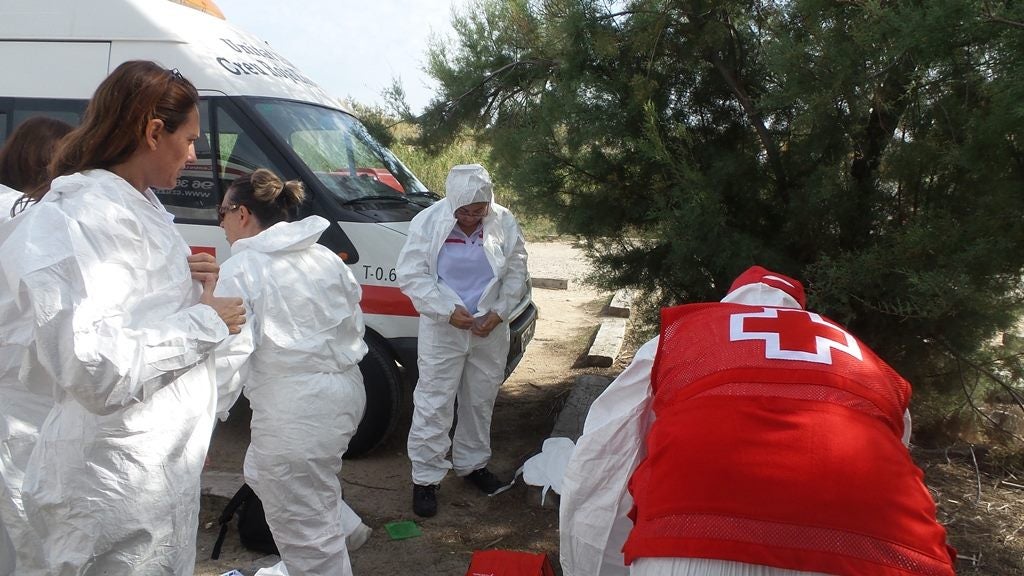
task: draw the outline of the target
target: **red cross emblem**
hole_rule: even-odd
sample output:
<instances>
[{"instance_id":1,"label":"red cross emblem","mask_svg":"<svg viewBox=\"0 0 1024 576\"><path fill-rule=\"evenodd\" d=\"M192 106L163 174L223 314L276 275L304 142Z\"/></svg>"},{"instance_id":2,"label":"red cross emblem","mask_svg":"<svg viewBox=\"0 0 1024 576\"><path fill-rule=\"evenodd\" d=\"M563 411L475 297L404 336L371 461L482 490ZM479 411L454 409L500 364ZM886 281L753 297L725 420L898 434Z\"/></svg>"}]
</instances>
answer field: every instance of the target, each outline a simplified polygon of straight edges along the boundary
<instances>
[{"instance_id":1,"label":"red cross emblem","mask_svg":"<svg viewBox=\"0 0 1024 576\"><path fill-rule=\"evenodd\" d=\"M841 351L863 361L862 353L856 340L842 328L824 319L820 315L800 309L764 308L762 312L732 314L730 321L730 341L765 340L765 357L770 359L791 360L832 364L832 349Z\"/></svg>"}]
</instances>

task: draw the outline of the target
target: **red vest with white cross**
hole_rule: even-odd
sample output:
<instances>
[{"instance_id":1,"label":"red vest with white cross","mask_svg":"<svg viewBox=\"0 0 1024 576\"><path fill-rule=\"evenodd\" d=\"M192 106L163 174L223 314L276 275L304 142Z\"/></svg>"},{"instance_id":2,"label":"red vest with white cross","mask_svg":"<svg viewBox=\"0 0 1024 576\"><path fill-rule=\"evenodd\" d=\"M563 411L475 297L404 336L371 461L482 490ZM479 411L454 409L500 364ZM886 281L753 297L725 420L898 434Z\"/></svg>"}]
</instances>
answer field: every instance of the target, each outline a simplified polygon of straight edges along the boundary
<instances>
[{"instance_id":1,"label":"red vest with white cross","mask_svg":"<svg viewBox=\"0 0 1024 576\"><path fill-rule=\"evenodd\" d=\"M647 456L631 477L634 527L624 548L627 564L640 557L677 557L710 558L839 575L903 576L913 575L952 576L954 552L945 545L945 530L936 522L934 502L902 441L903 417L911 392L909 384L856 338L834 322L805 310L711 303L664 309L661 338L652 374L654 422L647 438Z\"/></svg>"}]
</instances>

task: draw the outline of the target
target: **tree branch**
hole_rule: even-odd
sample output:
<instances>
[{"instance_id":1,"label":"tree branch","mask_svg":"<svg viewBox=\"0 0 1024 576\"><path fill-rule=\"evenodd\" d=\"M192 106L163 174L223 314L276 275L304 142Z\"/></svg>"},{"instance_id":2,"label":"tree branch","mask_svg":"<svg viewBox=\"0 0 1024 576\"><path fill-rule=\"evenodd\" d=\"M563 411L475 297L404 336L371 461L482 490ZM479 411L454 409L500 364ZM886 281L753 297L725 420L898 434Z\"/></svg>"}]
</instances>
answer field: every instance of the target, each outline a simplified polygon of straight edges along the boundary
<instances>
[{"instance_id":1,"label":"tree branch","mask_svg":"<svg viewBox=\"0 0 1024 576\"><path fill-rule=\"evenodd\" d=\"M991 15L984 21L991 23L1005 24L1015 28L1024 29L1024 22L1016 21L1003 18Z\"/></svg>"},{"instance_id":2,"label":"tree branch","mask_svg":"<svg viewBox=\"0 0 1024 576\"><path fill-rule=\"evenodd\" d=\"M599 16L596 19L597 21L601 21L614 19L620 16L631 15L643 13L655 13L651 11L641 11L627 10L614 13L607 14Z\"/></svg>"},{"instance_id":3,"label":"tree branch","mask_svg":"<svg viewBox=\"0 0 1024 576\"><path fill-rule=\"evenodd\" d=\"M745 87L740 76L737 66L730 67L723 60L719 51L712 49L707 55L708 60L723 79L737 100L758 136L766 155L777 184L777 190L784 203L788 203L789 199L788 188L788 179L782 163L780 150L778 144L772 136L763 118ZM727 50L743 53L736 31L726 17L721 23L728 28L732 42ZM707 21L703 16L697 17L691 16L699 26L707 26Z\"/></svg>"},{"instance_id":4,"label":"tree branch","mask_svg":"<svg viewBox=\"0 0 1024 576\"><path fill-rule=\"evenodd\" d=\"M1007 19L996 15L991 6L988 2L985 2L984 11L985 18L984 21L990 23L999 24L1003 24L1020 29L1024 29L1024 22Z\"/></svg>"},{"instance_id":5,"label":"tree branch","mask_svg":"<svg viewBox=\"0 0 1024 576\"><path fill-rule=\"evenodd\" d=\"M902 109L897 111L897 103L905 95L908 82L904 74L896 78L890 76L883 80L876 92L874 105L865 122L865 138L859 154L853 161L850 174L862 184L868 180L880 164L882 153L895 130Z\"/></svg>"},{"instance_id":6,"label":"tree branch","mask_svg":"<svg viewBox=\"0 0 1024 576\"><path fill-rule=\"evenodd\" d=\"M967 390L961 364L965 364L980 374L986 376L1008 392L1019 408L1024 412L1024 400L1021 393L1005 382L994 373L972 361L955 350L941 338L934 339L956 362L960 380L965 396L973 411L980 415L998 429L1008 433L1019 441L1024 439L1013 433L1004 429L1002 425L984 413L976 406Z\"/></svg>"},{"instance_id":7,"label":"tree branch","mask_svg":"<svg viewBox=\"0 0 1024 576\"><path fill-rule=\"evenodd\" d=\"M443 115L447 115L453 108L456 108L463 99L485 87L487 83L496 78L501 74L509 72L519 66L524 65L554 64L552 60L530 59L526 60L519 60L507 64L488 74L483 78L478 83L462 94L445 104Z\"/></svg>"},{"instance_id":8,"label":"tree branch","mask_svg":"<svg viewBox=\"0 0 1024 576\"><path fill-rule=\"evenodd\" d=\"M957 369L961 386L965 396L965 399L973 411L985 419L995 428L999 429L1001 426L993 419L982 411L974 402L970 392L967 389L962 367L960 357L956 357Z\"/></svg>"},{"instance_id":9,"label":"tree branch","mask_svg":"<svg viewBox=\"0 0 1024 576\"><path fill-rule=\"evenodd\" d=\"M605 183L605 181L590 173L569 161L569 160L549 150L545 150L544 152L564 165L585 176L595 182L601 183Z\"/></svg>"}]
</instances>

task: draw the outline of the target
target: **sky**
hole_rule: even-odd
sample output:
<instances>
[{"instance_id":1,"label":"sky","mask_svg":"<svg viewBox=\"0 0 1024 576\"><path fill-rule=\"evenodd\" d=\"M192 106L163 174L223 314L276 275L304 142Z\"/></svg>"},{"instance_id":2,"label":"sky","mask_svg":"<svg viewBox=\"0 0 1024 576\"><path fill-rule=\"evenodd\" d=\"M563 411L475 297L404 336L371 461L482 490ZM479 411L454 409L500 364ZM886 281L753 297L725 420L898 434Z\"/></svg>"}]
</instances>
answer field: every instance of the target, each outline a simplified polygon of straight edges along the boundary
<instances>
[{"instance_id":1,"label":"sky","mask_svg":"<svg viewBox=\"0 0 1024 576\"><path fill-rule=\"evenodd\" d=\"M390 87L394 78L399 78L405 90L406 100L413 112L419 114L430 100L436 85L424 71L428 41L431 36L453 38L450 22L453 6L464 11L467 0L214 0L229 22L267 41L277 53L284 57L333 96L351 99L361 104L383 104L382 91Z\"/></svg>"}]
</instances>

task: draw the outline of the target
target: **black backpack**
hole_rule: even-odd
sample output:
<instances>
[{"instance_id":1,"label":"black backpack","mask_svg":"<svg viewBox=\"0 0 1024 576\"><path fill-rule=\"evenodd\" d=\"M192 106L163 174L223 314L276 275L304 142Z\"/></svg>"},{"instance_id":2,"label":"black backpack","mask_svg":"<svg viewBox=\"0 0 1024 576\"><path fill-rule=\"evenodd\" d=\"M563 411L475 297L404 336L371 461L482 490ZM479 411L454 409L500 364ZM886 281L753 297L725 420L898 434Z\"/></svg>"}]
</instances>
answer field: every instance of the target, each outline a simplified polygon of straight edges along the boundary
<instances>
[{"instance_id":1,"label":"black backpack","mask_svg":"<svg viewBox=\"0 0 1024 576\"><path fill-rule=\"evenodd\" d=\"M268 554L280 554L265 518L265 513L261 502L255 493L247 484L243 484L225 507L218 521L220 528L220 532L212 550L211 559L219 559L222 545L227 533L230 521L237 513L238 519L238 531L242 546L247 549Z\"/></svg>"}]
</instances>

